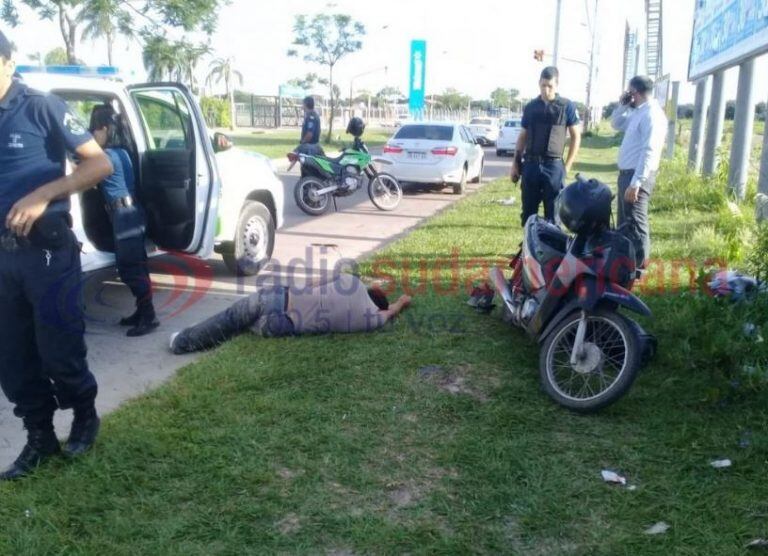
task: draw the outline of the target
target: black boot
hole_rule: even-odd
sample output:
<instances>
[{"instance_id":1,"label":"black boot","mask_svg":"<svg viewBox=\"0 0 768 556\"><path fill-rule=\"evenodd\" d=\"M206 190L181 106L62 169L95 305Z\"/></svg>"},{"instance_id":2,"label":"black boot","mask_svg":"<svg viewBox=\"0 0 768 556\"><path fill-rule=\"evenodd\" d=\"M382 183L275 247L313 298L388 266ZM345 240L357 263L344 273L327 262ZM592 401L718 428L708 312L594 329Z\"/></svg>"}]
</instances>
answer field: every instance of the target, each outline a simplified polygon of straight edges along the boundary
<instances>
[{"instance_id":1,"label":"black boot","mask_svg":"<svg viewBox=\"0 0 768 556\"><path fill-rule=\"evenodd\" d=\"M89 407L88 409L82 410L75 409L75 413L69 437L64 448L64 454L69 457L73 457L81 455L88 451L93 445L99 432L100 424L100 420L94 407Z\"/></svg>"},{"instance_id":2,"label":"black boot","mask_svg":"<svg viewBox=\"0 0 768 556\"><path fill-rule=\"evenodd\" d=\"M139 305L135 314L128 318L132 318L137 315L136 321L132 328L127 331L127 336L132 337L137 337L145 335L155 330L159 325L159 321L157 320L153 304L150 302Z\"/></svg>"},{"instance_id":3,"label":"black boot","mask_svg":"<svg viewBox=\"0 0 768 556\"><path fill-rule=\"evenodd\" d=\"M141 311L137 308L131 316L123 318L119 321L119 326L127 326L134 327L138 325L141 315Z\"/></svg>"},{"instance_id":4,"label":"black boot","mask_svg":"<svg viewBox=\"0 0 768 556\"><path fill-rule=\"evenodd\" d=\"M27 475L52 456L60 453L61 449L51 423L47 423L44 425L26 425L28 432L28 440L22 451L13 464L0 474L0 481L18 479Z\"/></svg>"}]
</instances>

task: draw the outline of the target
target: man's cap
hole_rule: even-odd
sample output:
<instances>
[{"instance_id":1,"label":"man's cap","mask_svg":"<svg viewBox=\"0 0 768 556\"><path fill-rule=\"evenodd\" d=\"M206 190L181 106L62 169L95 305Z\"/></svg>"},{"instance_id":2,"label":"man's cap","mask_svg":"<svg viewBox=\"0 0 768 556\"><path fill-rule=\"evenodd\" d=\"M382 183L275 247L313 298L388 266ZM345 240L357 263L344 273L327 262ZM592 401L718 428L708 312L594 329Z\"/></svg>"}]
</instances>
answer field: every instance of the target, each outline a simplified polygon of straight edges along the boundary
<instances>
[{"instance_id":1,"label":"man's cap","mask_svg":"<svg viewBox=\"0 0 768 556\"><path fill-rule=\"evenodd\" d=\"M13 47L11 43L2 31L0 31L0 56L9 61L12 57Z\"/></svg>"}]
</instances>

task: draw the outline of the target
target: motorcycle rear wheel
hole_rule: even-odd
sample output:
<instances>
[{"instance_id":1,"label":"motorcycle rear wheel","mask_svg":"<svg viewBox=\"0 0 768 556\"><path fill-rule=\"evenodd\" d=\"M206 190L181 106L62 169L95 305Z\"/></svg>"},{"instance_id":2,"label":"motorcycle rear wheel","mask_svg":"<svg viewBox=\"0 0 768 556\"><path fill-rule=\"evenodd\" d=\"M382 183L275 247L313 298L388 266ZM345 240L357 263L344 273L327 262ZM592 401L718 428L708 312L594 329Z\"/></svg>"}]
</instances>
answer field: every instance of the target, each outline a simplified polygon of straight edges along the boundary
<instances>
[{"instance_id":1,"label":"motorcycle rear wheel","mask_svg":"<svg viewBox=\"0 0 768 556\"><path fill-rule=\"evenodd\" d=\"M613 311L601 309L587 315L587 329L585 337L585 352L583 359L574 365L569 362L581 313L575 312L568 316L549 334L540 351L540 378L543 389L557 403L577 413L590 413L595 412L613 403L626 394L637 376L640 366L640 340L635 329L625 317Z\"/></svg>"},{"instance_id":2,"label":"motorcycle rear wheel","mask_svg":"<svg viewBox=\"0 0 768 556\"><path fill-rule=\"evenodd\" d=\"M326 186L322 181L312 176L302 177L296 185L294 191L294 195L297 206L305 213L313 216L317 216L321 215L327 211L330 204L331 194L316 195L314 192L322 189Z\"/></svg>"}]
</instances>

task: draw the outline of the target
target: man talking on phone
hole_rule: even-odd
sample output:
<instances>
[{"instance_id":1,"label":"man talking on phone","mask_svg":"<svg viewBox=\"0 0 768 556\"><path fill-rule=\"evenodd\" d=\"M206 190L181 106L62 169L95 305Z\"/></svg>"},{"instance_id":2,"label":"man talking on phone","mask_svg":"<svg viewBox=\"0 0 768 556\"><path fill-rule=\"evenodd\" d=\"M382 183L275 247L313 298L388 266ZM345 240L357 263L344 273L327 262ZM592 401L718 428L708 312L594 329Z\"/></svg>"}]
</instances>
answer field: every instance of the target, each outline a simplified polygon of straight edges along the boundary
<instances>
[{"instance_id":1,"label":"man talking on phone","mask_svg":"<svg viewBox=\"0 0 768 556\"><path fill-rule=\"evenodd\" d=\"M645 76L634 76L629 83L629 89L620 96L619 105L612 114L611 121L613 129L625 132L618 154L619 175L618 180L618 223L629 227L628 231L635 239L636 257L642 269L647 266L650 253L650 231L648 217L649 200L653 190L667 130L667 118L656 100L652 97L653 83L651 79Z\"/></svg>"}]
</instances>

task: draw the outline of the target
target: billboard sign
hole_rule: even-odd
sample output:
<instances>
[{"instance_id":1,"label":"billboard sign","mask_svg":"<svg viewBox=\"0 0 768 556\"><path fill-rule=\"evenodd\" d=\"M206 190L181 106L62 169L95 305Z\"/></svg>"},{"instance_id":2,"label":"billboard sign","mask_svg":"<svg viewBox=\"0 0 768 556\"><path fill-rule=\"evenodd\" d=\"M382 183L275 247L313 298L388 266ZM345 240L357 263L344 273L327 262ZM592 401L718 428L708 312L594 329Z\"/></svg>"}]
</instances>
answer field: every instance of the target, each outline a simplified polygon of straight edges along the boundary
<instances>
[{"instance_id":1,"label":"billboard sign","mask_svg":"<svg viewBox=\"0 0 768 556\"><path fill-rule=\"evenodd\" d=\"M414 118L417 118L423 113L425 101L426 52L426 41L422 40L412 40L411 45L410 70L409 89L409 108Z\"/></svg>"},{"instance_id":2,"label":"billboard sign","mask_svg":"<svg viewBox=\"0 0 768 556\"><path fill-rule=\"evenodd\" d=\"M768 52L768 3L764 0L696 0L688 77L691 82L715 71L735 65L746 59Z\"/></svg>"}]
</instances>

